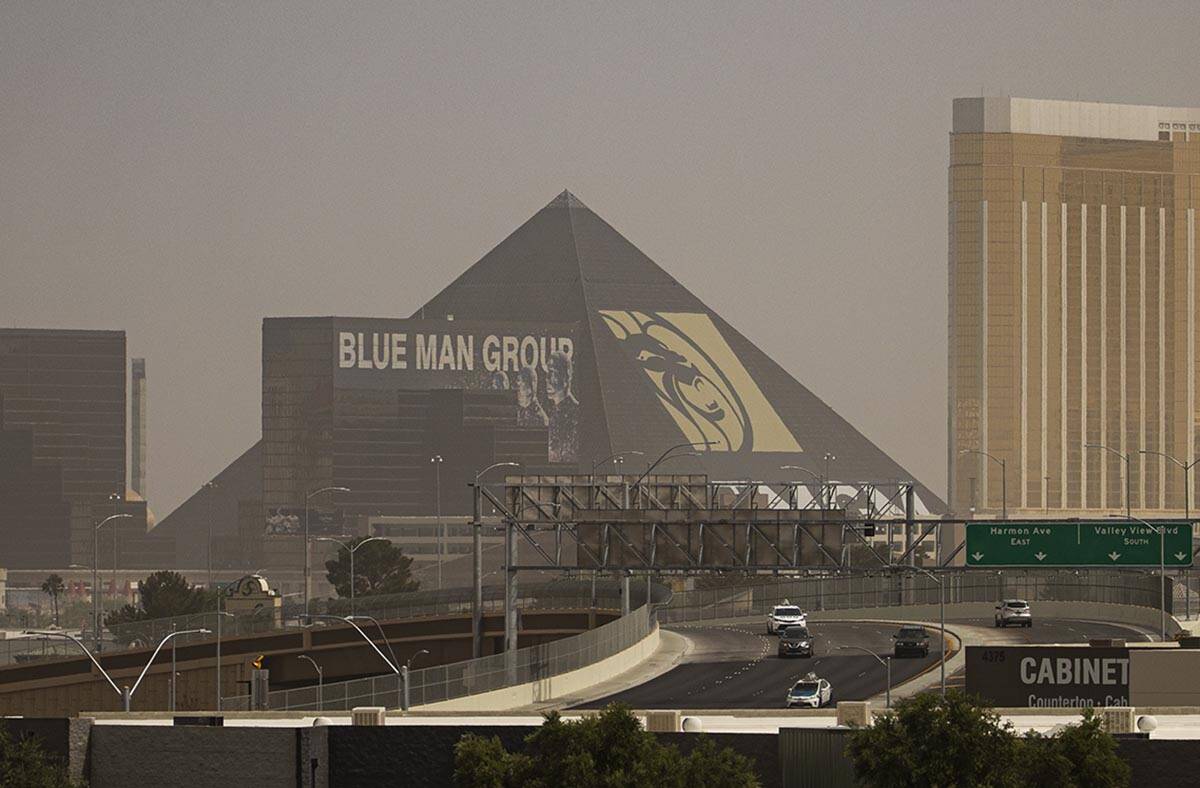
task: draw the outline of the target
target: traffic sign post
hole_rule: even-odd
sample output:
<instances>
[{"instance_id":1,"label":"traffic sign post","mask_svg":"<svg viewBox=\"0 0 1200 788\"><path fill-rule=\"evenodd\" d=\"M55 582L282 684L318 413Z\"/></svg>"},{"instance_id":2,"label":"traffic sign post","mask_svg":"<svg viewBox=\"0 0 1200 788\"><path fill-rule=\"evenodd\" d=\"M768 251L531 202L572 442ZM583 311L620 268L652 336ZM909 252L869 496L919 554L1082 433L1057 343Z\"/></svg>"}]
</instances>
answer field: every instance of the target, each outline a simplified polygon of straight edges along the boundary
<instances>
[{"instance_id":1,"label":"traffic sign post","mask_svg":"<svg viewBox=\"0 0 1200 788\"><path fill-rule=\"evenodd\" d=\"M967 523L966 528L966 565L976 567L1005 567L1160 566L1160 537L1157 531L1140 523L1109 519L1104 521L1056 522L1011 522ZM1192 563L1192 529L1187 522L1155 522L1155 526L1165 528L1165 541L1162 552L1162 563L1169 567L1190 567Z\"/></svg>"}]
</instances>

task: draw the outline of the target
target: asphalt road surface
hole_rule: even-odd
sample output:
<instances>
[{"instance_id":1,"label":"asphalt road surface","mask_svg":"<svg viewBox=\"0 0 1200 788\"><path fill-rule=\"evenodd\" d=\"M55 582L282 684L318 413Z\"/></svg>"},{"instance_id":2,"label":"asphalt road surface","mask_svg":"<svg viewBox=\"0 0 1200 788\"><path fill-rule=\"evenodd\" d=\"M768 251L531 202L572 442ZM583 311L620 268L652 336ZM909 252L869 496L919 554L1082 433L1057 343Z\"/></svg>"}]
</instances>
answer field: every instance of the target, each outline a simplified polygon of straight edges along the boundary
<instances>
[{"instance_id":1,"label":"asphalt road surface","mask_svg":"<svg viewBox=\"0 0 1200 788\"><path fill-rule=\"evenodd\" d=\"M783 708L786 691L809 671L832 682L834 700L863 700L883 692L886 686L885 669L871 656L841 647L860 646L881 655L890 654L896 626L863 622L811 622L808 629L815 636L813 658L777 657L777 636L767 634L759 621L736 625L677 625L670 628L692 641L692 648L677 667L639 686L582 705L578 708L599 708L616 701L641 709L692 709ZM1049 619L1035 621L1033 628L994 629L995 642L1016 645L1030 643L1080 643L1092 638L1122 637L1131 641L1150 639L1142 630L1124 625ZM927 669L936 670L938 655L935 637L929 657L892 659L892 685L897 685ZM949 629L955 623L991 628L991 619L947 620Z\"/></svg>"}]
</instances>

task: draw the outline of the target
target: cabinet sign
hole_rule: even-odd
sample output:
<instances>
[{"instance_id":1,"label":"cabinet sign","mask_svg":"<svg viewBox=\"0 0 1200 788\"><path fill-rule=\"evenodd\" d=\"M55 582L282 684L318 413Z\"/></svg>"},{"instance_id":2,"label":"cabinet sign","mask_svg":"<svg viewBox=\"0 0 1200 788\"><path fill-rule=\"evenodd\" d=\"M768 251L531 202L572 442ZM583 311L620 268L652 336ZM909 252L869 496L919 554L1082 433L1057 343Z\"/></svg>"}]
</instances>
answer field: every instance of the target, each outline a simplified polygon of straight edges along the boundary
<instances>
[{"instance_id":1,"label":"cabinet sign","mask_svg":"<svg viewBox=\"0 0 1200 788\"><path fill-rule=\"evenodd\" d=\"M1058 708L1079 708L1129 705L1129 648L1098 648L1082 646L1044 647L966 646L966 693L980 697L996 707Z\"/></svg>"}]
</instances>

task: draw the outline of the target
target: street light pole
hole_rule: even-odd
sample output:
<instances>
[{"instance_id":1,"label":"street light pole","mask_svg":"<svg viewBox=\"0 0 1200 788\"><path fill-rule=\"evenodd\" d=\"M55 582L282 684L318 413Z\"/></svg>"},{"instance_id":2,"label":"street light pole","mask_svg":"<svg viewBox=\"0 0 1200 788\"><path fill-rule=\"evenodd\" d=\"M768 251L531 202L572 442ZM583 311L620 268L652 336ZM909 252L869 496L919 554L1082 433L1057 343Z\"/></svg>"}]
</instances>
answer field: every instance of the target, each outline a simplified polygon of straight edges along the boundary
<instances>
[{"instance_id":1,"label":"street light pole","mask_svg":"<svg viewBox=\"0 0 1200 788\"><path fill-rule=\"evenodd\" d=\"M390 541L384 537L372 536L355 543L353 547L342 541L331 537L317 537L314 541L324 541L336 543L349 552L350 570L350 597L352 612L352 616L355 612L355 594L356 576L354 567L355 553L359 547L367 543L375 541Z\"/></svg>"},{"instance_id":2,"label":"street light pole","mask_svg":"<svg viewBox=\"0 0 1200 788\"><path fill-rule=\"evenodd\" d=\"M714 444L714 441L704 441L702 442L688 442L675 445L669 448L661 454L633 484L634 489L638 488L641 482L649 476L653 469L666 460L674 452L679 449L705 449ZM696 453L693 452L688 454L678 455L679 456L696 456Z\"/></svg>"},{"instance_id":3,"label":"street light pole","mask_svg":"<svg viewBox=\"0 0 1200 788\"><path fill-rule=\"evenodd\" d=\"M306 614L310 614L311 579L310 574L310 544L309 521L309 503L312 497L325 492L350 492L349 488L341 486L327 486L306 493L304 508L304 543L303 547L304 559L304 609Z\"/></svg>"},{"instance_id":4,"label":"street light pole","mask_svg":"<svg viewBox=\"0 0 1200 788\"><path fill-rule=\"evenodd\" d=\"M227 617L234 618L233 614L221 610L223 590L218 590L217 611L215 611L216 619L216 667L215 671L216 681L216 709L218 713L222 710L221 661L222 617Z\"/></svg>"},{"instance_id":5,"label":"street light pole","mask_svg":"<svg viewBox=\"0 0 1200 788\"><path fill-rule=\"evenodd\" d=\"M399 668L385 655L378 648L368 635L352 620L348 617L320 614L312 614L305 617L311 620L316 619L336 621L346 623L353 627L395 674L399 675Z\"/></svg>"},{"instance_id":6,"label":"street light pole","mask_svg":"<svg viewBox=\"0 0 1200 788\"><path fill-rule=\"evenodd\" d=\"M207 586L212 589L213 583L213 563L212 559L213 537L213 527L214 491L218 486L215 481L209 481L203 485L208 499L208 518L206 555L207 565Z\"/></svg>"},{"instance_id":7,"label":"street light pole","mask_svg":"<svg viewBox=\"0 0 1200 788\"><path fill-rule=\"evenodd\" d=\"M891 667L890 669L891 656L881 657L874 652L864 647L852 646L842 646L839 650L857 650L869 655L885 667L886 673L886 684L885 707L890 709L891 675Z\"/></svg>"},{"instance_id":8,"label":"street light pole","mask_svg":"<svg viewBox=\"0 0 1200 788\"><path fill-rule=\"evenodd\" d=\"M95 526L93 534L93 580L92 584L93 602L93 639L94 647L99 651L100 643L101 597L98 582L98 534L100 529L109 522L117 519L132 518L130 513L110 515Z\"/></svg>"},{"instance_id":9,"label":"street light pole","mask_svg":"<svg viewBox=\"0 0 1200 788\"><path fill-rule=\"evenodd\" d=\"M401 669L402 690L402 711L408 711L410 707L410 686L409 677L411 670L411 664L417 657L423 654L427 655L431 653L426 649L421 649L411 655Z\"/></svg>"},{"instance_id":10,"label":"street light pole","mask_svg":"<svg viewBox=\"0 0 1200 788\"><path fill-rule=\"evenodd\" d=\"M440 478L440 469L443 459L441 455L434 455L429 461L434 465L435 475L435 507L437 567L436 572L436 589L440 591L443 587L443 545L444 537L441 513Z\"/></svg>"},{"instance_id":11,"label":"street light pole","mask_svg":"<svg viewBox=\"0 0 1200 788\"><path fill-rule=\"evenodd\" d=\"M1192 522L1190 516L1190 472L1200 461L1200 456L1188 464L1165 452L1149 450L1139 450L1143 454L1158 455L1172 462L1183 471L1183 494L1185 521L1190 535L1193 531ZM1185 593L1185 618L1190 618L1190 569L1183 570Z\"/></svg>"},{"instance_id":12,"label":"street light pole","mask_svg":"<svg viewBox=\"0 0 1200 788\"><path fill-rule=\"evenodd\" d=\"M482 656L482 637L483 633L482 616L482 570L481 517L480 478L490 470L500 467L521 467L519 463L507 461L493 463L476 473L472 489L473 512L472 521L473 549L473 583L474 587L472 617L472 654L474 659Z\"/></svg>"},{"instance_id":13,"label":"street light pole","mask_svg":"<svg viewBox=\"0 0 1200 788\"><path fill-rule=\"evenodd\" d=\"M976 454L988 458L1000 465L1002 477L1002 520L1007 520L1007 493L1006 470L1006 464L1005 460L996 457L989 453L980 450L970 449L961 449L958 454ZM986 500L984 504L986 507Z\"/></svg>"},{"instance_id":14,"label":"street light pole","mask_svg":"<svg viewBox=\"0 0 1200 788\"><path fill-rule=\"evenodd\" d=\"M1111 453L1125 461L1125 487L1126 519L1132 519L1131 510L1131 489L1130 454L1122 454L1118 451L1104 444L1092 443L1086 443L1084 448L1100 449ZM1144 500L1141 505L1145 508Z\"/></svg>"},{"instance_id":15,"label":"street light pole","mask_svg":"<svg viewBox=\"0 0 1200 788\"><path fill-rule=\"evenodd\" d=\"M200 628L191 630L174 631L165 636L160 642L142 671L133 687L118 688L110 675L99 662L91 651L78 639L66 632L54 631L50 632L44 631L28 630L23 634L47 637L60 637L71 641L81 648L104 678L118 695L122 695L124 711L130 712L132 697L160 651L167 642L178 636L193 634L211 634L210 630Z\"/></svg>"},{"instance_id":16,"label":"street light pole","mask_svg":"<svg viewBox=\"0 0 1200 788\"><path fill-rule=\"evenodd\" d=\"M300 654L297 659L305 660L312 664L316 671L318 676L318 711L323 711L323 672L321 666L312 658L305 654Z\"/></svg>"},{"instance_id":17,"label":"street light pole","mask_svg":"<svg viewBox=\"0 0 1200 788\"><path fill-rule=\"evenodd\" d=\"M832 496L830 468L830 462L838 459L832 453L826 452L823 456L825 464L825 510L832 509Z\"/></svg>"},{"instance_id":18,"label":"street light pole","mask_svg":"<svg viewBox=\"0 0 1200 788\"><path fill-rule=\"evenodd\" d=\"M1200 461L1200 457L1190 463L1186 463L1171 455L1164 452L1151 450L1139 450L1139 454L1158 455L1170 461L1183 470L1184 480L1183 488L1185 517L1190 526L1190 478L1189 474L1192 468L1196 466Z\"/></svg>"},{"instance_id":19,"label":"street light pole","mask_svg":"<svg viewBox=\"0 0 1200 788\"><path fill-rule=\"evenodd\" d=\"M815 472L809 469L796 465L781 465L779 470L797 470L807 474L812 478L818 482L818 501L822 498L828 497L826 493L826 483L825 479ZM796 504L794 500L791 505L795 508Z\"/></svg>"},{"instance_id":20,"label":"street light pole","mask_svg":"<svg viewBox=\"0 0 1200 788\"><path fill-rule=\"evenodd\" d=\"M926 575L932 579L938 584L939 592L939 621L940 633L939 637L940 643L939 651L940 663L940 686L942 699L946 697L946 685L945 664L946 660L945 649L945 592L942 579L928 570L916 567L916 571Z\"/></svg>"},{"instance_id":21,"label":"street light pole","mask_svg":"<svg viewBox=\"0 0 1200 788\"><path fill-rule=\"evenodd\" d=\"M1159 585L1160 595L1160 641L1166 642L1165 606L1166 593L1165 584L1165 539L1166 525L1156 526L1141 518L1131 516L1127 519L1140 523L1159 535L1160 541ZM1119 515L1108 515L1112 517L1119 517Z\"/></svg>"}]
</instances>

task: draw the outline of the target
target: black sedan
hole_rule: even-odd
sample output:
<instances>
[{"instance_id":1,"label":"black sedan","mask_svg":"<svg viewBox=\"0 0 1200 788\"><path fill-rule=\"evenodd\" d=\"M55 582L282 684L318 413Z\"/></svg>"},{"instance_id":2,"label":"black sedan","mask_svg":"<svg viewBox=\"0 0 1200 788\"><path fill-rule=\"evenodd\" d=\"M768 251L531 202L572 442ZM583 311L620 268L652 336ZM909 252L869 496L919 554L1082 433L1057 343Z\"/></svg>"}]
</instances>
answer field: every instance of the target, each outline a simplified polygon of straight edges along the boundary
<instances>
[{"instance_id":1,"label":"black sedan","mask_svg":"<svg viewBox=\"0 0 1200 788\"><path fill-rule=\"evenodd\" d=\"M928 656L930 648L930 635L923 627L911 626L904 626L893 636L894 642L894 657L912 656L921 657Z\"/></svg>"},{"instance_id":2,"label":"black sedan","mask_svg":"<svg viewBox=\"0 0 1200 788\"><path fill-rule=\"evenodd\" d=\"M790 626L781 631L778 646L778 657L785 657L796 656L803 657L813 657L813 639L806 627Z\"/></svg>"}]
</instances>

